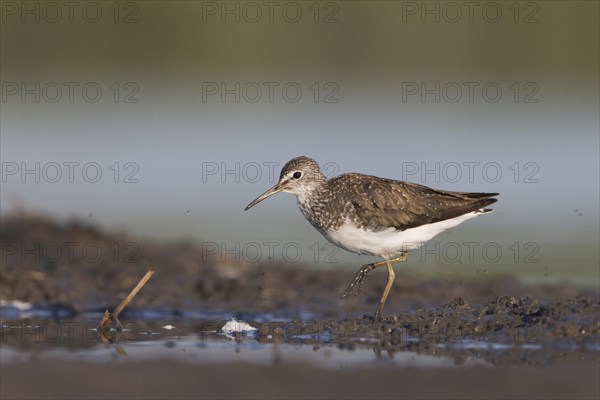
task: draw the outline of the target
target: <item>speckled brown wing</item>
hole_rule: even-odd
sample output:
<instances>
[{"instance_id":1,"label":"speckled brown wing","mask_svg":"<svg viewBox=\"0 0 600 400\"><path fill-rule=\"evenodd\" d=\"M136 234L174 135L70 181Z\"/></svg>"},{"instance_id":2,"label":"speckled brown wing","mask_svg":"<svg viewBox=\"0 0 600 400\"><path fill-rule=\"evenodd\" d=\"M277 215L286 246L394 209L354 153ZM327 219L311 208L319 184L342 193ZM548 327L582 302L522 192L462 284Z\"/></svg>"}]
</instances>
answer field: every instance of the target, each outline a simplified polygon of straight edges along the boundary
<instances>
[{"instance_id":1,"label":"speckled brown wing","mask_svg":"<svg viewBox=\"0 0 600 400\"><path fill-rule=\"evenodd\" d=\"M379 178L373 176L357 174L346 174L333 179L330 183L334 186L339 186L354 194L350 204L356 217L356 222L360 223L362 227L372 229L376 231L394 227L399 230L404 230L457 217L464 214L479 210L497 201L491 197L499 195L495 193L476 193L443 191L412 183Z\"/></svg>"}]
</instances>

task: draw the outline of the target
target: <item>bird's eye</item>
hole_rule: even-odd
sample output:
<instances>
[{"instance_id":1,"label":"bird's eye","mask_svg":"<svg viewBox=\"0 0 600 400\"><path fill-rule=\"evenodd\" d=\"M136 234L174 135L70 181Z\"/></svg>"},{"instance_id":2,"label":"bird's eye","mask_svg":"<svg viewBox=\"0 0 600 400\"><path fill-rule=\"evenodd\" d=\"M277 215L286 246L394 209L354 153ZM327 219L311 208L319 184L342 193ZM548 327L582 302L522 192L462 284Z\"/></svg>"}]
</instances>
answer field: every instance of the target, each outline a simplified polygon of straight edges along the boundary
<instances>
[{"instance_id":1,"label":"bird's eye","mask_svg":"<svg viewBox=\"0 0 600 400\"><path fill-rule=\"evenodd\" d=\"M302 175L303 174L299 171L298 171L294 173L293 176L294 179L299 179Z\"/></svg>"}]
</instances>

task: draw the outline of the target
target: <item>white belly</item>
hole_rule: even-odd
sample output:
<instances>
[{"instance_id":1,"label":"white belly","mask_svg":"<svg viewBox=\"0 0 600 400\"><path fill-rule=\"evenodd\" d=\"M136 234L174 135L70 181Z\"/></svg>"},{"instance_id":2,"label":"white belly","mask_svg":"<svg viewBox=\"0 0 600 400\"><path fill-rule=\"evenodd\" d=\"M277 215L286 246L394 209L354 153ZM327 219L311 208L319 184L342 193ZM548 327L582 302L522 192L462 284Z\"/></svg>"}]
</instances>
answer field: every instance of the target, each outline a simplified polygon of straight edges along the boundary
<instances>
[{"instance_id":1,"label":"white belly","mask_svg":"<svg viewBox=\"0 0 600 400\"><path fill-rule=\"evenodd\" d=\"M480 212L472 212L458 217L401 231L391 228L385 230L375 231L358 228L354 225L348 222L341 226L337 231L327 233L326 237L333 243L349 251L361 254L366 254L384 257L391 257L407 251L418 249L426 242L438 234L482 213Z\"/></svg>"}]
</instances>

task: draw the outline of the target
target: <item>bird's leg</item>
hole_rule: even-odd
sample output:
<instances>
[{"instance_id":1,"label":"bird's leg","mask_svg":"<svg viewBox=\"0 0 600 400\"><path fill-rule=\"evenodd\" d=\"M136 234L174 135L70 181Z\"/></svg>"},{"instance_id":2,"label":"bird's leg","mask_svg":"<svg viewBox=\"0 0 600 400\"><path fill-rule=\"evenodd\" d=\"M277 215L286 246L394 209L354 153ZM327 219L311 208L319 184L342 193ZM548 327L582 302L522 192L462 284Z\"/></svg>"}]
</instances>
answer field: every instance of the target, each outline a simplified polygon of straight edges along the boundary
<instances>
[{"instance_id":1,"label":"bird's leg","mask_svg":"<svg viewBox=\"0 0 600 400\"><path fill-rule=\"evenodd\" d=\"M365 279L367 278L373 269L386 265L386 261L379 262L363 265L355 275L347 288L342 295L342 299L350 295L357 295L359 294ZM403 253L401 256L388 261L391 263L402 262L406 261L407 257L407 253Z\"/></svg>"},{"instance_id":2,"label":"bird's leg","mask_svg":"<svg viewBox=\"0 0 600 400\"><path fill-rule=\"evenodd\" d=\"M380 301L380 303L375 313L374 318L374 322L380 319L383 308L392 286L395 278L395 274L391 263L386 257L385 261L388 269L388 276L387 283Z\"/></svg>"},{"instance_id":3,"label":"bird's leg","mask_svg":"<svg viewBox=\"0 0 600 400\"><path fill-rule=\"evenodd\" d=\"M385 265L385 260L380 262L372 263L363 265L355 275L346 289L342 295L342 299L350 295L358 295L366 277L368 277L372 270L378 267Z\"/></svg>"}]
</instances>

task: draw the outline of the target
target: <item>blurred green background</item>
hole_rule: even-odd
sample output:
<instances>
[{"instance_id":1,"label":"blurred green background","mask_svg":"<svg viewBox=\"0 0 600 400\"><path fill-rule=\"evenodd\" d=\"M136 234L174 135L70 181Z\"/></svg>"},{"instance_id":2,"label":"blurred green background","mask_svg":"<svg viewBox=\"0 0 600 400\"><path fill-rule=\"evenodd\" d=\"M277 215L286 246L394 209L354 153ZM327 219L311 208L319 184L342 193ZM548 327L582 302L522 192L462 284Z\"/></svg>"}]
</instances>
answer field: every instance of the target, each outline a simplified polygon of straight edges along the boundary
<instances>
[{"instance_id":1,"label":"blurred green background","mask_svg":"<svg viewBox=\"0 0 600 400\"><path fill-rule=\"evenodd\" d=\"M62 3L1 1L0 78L2 85L0 136L2 171L1 210L5 216L20 208L64 219L75 216L106 228L125 230L143 238L215 242L221 249L242 252L252 243L263 250L261 261L268 261L266 242L277 242L275 259L296 259L280 250L291 242L301 251L300 261L318 267L355 267L371 259L328 248L326 240L303 219L289 194L275 197L246 213L243 206L272 185L285 161L300 154L313 157L331 173L358 171L450 190L501 192L495 214L473 220L431 241L434 255L415 255L408 264L417 272L477 277L509 272L536 283L568 279L586 285L600 286L599 223L599 3L595 1L507 1L451 2L375 1L215 2L187 1L79 2L70 9ZM88 162L103 174L95 181L81 172ZM64 163L77 162L72 180ZM54 163L62 167L60 179L54 179ZM501 258L480 249L501 249ZM473 257L469 257L469 242L477 242Z\"/></svg>"}]
</instances>

